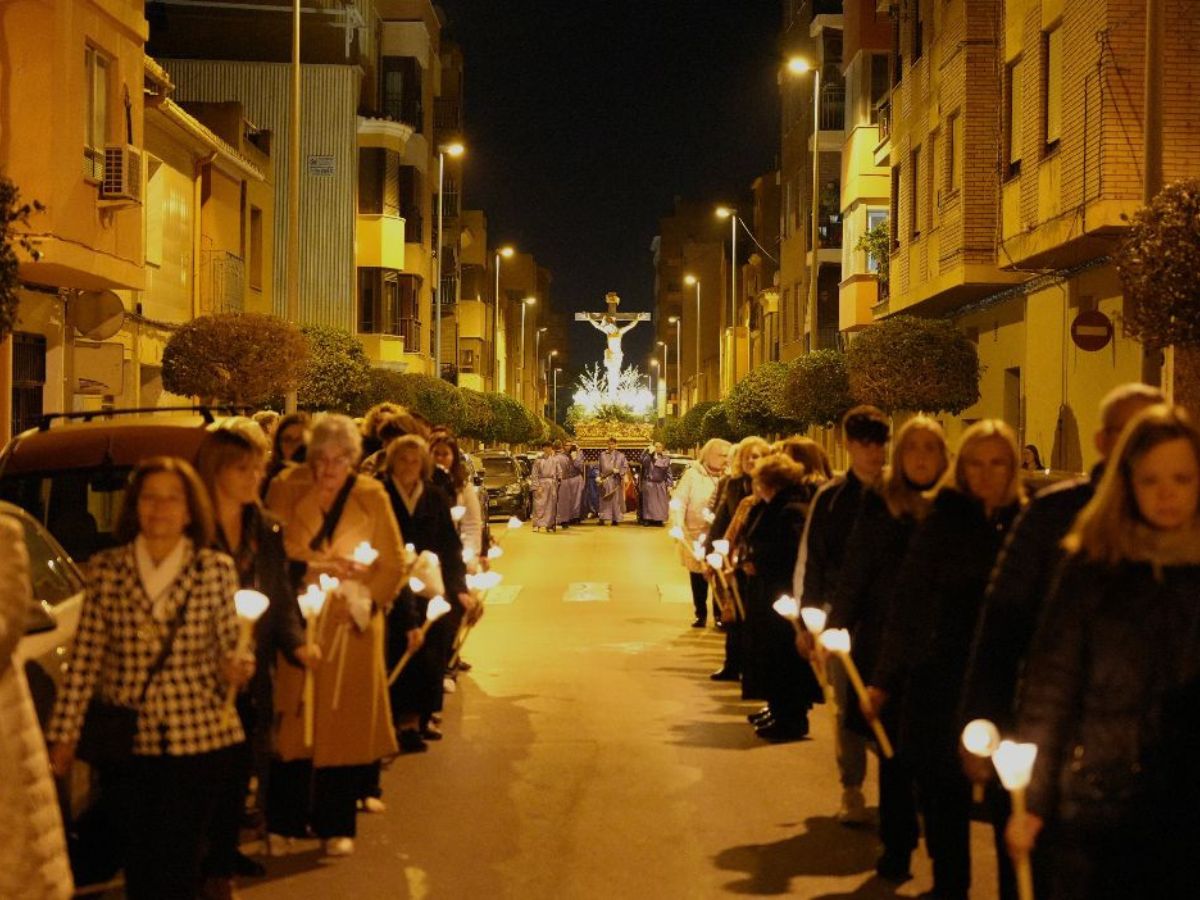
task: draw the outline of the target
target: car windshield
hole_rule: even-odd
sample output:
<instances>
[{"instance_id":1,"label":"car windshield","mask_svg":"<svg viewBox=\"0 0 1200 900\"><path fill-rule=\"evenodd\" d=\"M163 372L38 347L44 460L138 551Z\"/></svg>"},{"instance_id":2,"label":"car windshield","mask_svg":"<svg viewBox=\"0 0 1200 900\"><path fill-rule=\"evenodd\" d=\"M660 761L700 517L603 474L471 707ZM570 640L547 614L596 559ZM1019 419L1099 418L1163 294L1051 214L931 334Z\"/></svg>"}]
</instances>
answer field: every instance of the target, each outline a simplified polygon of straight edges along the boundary
<instances>
[{"instance_id":1,"label":"car windshield","mask_svg":"<svg viewBox=\"0 0 1200 900\"><path fill-rule=\"evenodd\" d=\"M512 476L516 474L515 463L511 458L503 457L484 457L481 461L486 475L492 477Z\"/></svg>"},{"instance_id":2,"label":"car windshield","mask_svg":"<svg viewBox=\"0 0 1200 900\"><path fill-rule=\"evenodd\" d=\"M74 566L64 553L36 522L28 516L17 516L23 528L25 544L30 558L31 578L34 598L54 606L61 604L83 590L83 585Z\"/></svg>"},{"instance_id":3,"label":"car windshield","mask_svg":"<svg viewBox=\"0 0 1200 900\"><path fill-rule=\"evenodd\" d=\"M115 544L113 533L130 470L126 467L108 466L97 469L64 471L50 474L32 474L6 477L0 481L0 498L20 506L45 527L76 561L84 562L95 552Z\"/></svg>"}]
</instances>

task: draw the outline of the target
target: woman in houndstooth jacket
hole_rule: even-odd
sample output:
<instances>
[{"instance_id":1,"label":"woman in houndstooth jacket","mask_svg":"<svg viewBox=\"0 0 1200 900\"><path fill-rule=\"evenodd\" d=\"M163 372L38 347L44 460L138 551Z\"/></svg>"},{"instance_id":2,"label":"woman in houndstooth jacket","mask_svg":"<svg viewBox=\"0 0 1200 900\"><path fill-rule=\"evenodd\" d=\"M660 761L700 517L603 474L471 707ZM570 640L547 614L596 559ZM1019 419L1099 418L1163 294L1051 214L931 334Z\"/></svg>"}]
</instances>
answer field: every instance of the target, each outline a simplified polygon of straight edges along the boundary
<instances>
[{"instance_id":1,"label":"woman in houndstooth jacket","mask_svg":"<svg viewBox=\"0 0 1200 900\"><path fill-rule=\"evenodd\" d=\"M89 583L66 681L48 730L52 765L59 775L68 771L92 694L111 702L141 708L131 762L100 772L102 790L113 806L122 834L127 896L134 900L191 900L200 888L200 856L215 804L214 786L225 780L233 746L245 740L241 724L223 705L229 684L243 685L253 673L253 660L233 659L239 631L233 597L238 585L236 572L228 556L208 548L214 527L206 493L191 465L181 460L159 456L142 462L132 475L115 531L122 545L93 556L89 566ZM171 650L157 674L147 677L175 620L180 622Z\"/></svg>"}]
</instances>

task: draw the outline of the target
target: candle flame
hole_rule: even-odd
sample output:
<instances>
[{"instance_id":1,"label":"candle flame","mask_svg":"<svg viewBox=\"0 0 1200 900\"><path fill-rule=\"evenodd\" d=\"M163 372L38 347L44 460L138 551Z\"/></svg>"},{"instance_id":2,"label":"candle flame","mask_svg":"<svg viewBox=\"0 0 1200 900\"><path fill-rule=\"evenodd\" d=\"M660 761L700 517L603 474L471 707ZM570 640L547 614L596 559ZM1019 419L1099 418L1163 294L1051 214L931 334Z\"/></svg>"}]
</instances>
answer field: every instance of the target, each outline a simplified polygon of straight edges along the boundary
<instances>
[{"instance_id":1,"label":"candle flame","mask_svg":"<svg viewBox=\"0 0 1200 900\"><path fill-rule=\"evenodd\" d=\"M426 615L427 622L434 622L441 618L451 610L450 604L440 595L432 598L427 606Z\"/></svg>"},{"instance_id":2,"label":"candle flame","mask_svg":"<svg viewBox=\"0 0 1200 900\"><path fill-rule=\"evenodd\" d=\"M730 549L730 542L725 539L717 539L712 542L713 550L723 556L728 556Z\"/></svg>"},{"instance_id":3,"label":"candle flame","mask_svg":"<svg viewBox=\"0 0 1200 900\"><path fill-rule=\"evenodd\" d=\"M1008 740L1002 740L991 757L1003 786L1010 791L1023 790L1030 782L1037 753L1037 745L1032 743L1020 743Z\"/></svg>"},{"instance_id":4,"label":"candle flame","mask_svg":"<svg viewBox=\"0 0 1200 900\"><path fill-rule=\"evenodd\" d=\"M425 582L416 576L409 577L408 585L411 591L418 594L425 589Z\"/></svg>"},{"instance_id":5,"label":"candle flame","mask_svg":"<svg viewBox=\"0 0 1200 900\"><path fill-rule=\"evenodd\" d=\"M476 559L477 555L473 549L469 548L464 548L462 552L462 558L464 563L469 564L473 563Z\"/></svg>"},{"instance_id":6,"label":"candle flame","mask_svg":"<svg viewBox=\"0 0 1200 900\"><path fill-rule=\"evenodd\" d=\"M705 557L706 562L714 569L720 570L723 568L724 558L718 553L714 552L709 554Z\"/></svg>"},{"instance_id":7,"label":"candle flame","mask_svg":"<svg viewBox=\"0 0 1200 900\"><path fill-rule=\"evenodd\" d=\"M462 520L466 513L466 507L462 505L457 505L452 507L451 508L451 512L452 520L457 523Z\"/></svg>"},{"instance_id":8,"label":"candle flame","mask_svg":"<svg viewBox=\"0 0 1200 900\"><path fill-rule=\"evenodd\" d=\"M677 498L672 498L669 502L668 506L671 511L678 511L682 510L683 506L682 501Z\"/></svg>"},{"instance_id":9,"label":"candle flame","mask_svg":"<svg viewBox=\"0 0 1200 900\"><path fill-rule=\"evenodd\" d=\"M773 608L778 614L787 619L794 621L798 620L800 613L799 605L795 598L788 595L782 595L773 603Z\"/></svg>"},{"instance_id":10,"label":"candle flame","mask_svg":"<svg viewBox=\"0 0 1200 900\"><path fill-rule=\"evenodd\" d=\"M521 528L524 523L521 519L514 515L507 521L507 529L514 530Z\"/></svg>"},{"instance_id":11,"label":"candle flame","mask_svg":"<svg viewBox=\"0 0 1200 900\"><path fill-rule=\"evenodd\" d=\"M298 598L298 603L304 616L308 618L314 617L320 614L326 600L326 592L314 584L309 584L304 593L300 594Z\"/></svg>"},{"instance_id":12,"label":"candle flame","mask_svg":"<svg viewBox=\"0 0 1200 900\"><path fill-rule=\"evenodd\" d=\"M987 758L992 757L996 751L1001 741L999 731L994 723L985 719L976 719L971 721L964 727L961 738L963 745L967 751L978 757Z\"/></svg>"},{"instance_id":13,"label":"candle flame","mask_svg":"<svg viewBox=\"0 0 1200 900\"><path fill-rule=\"evenodd\" d=\"M715 515L711 509L705 508L702 512L702 517L704 521L708 523L712 523L715 519Z\"/></svg>"},{"instance_id":14,"label":"candle flame","mask_svg":"<svg viewBox=\"0 0 1200 900\"><path fill-rule=\"evenodd\" d=\"M822 645L828 651L839 654L849 654L851 647L851 642L849 632L845 629L829 629L822 632L819 638Z\"/></svg>"},{"instance_id":15,"label":"candle flame","mask_svg":"<svg viewBox=\"0 0 1200 900\"><path fill-rule=\"evenodd\" d=\"M254 622L265 612L269 605L269 600L263 593L252 589L240 589L235 594L234 600L238 617Z\"/></svg>"},{"instance_id":16,"label":"candle flame","mask_svg":"<svg viewBox=\"0 0 1200 900\"><path fill-rule=\"evenodd\" d=\"M498 545L494 545L487 551L487 558L492 560L497 559L503 556L503 549Z\"/></svg>"},{"instance_id":17,"label":"candle flame","mask_svg":"<svg viewBox=\"0 0 1200 900\"><path fill-rule=\"evenodd\" d=\"M825 629L827 618L827 613L823 609L816 607L802 607L800 611L800 616L807 630L814 635L820 635Z\"/></svg>"},{"instance_id":18,"label":"candle flame","mask_svg":"<svg viewBox=\"0 0 1200 900\"><path fill-rule=\"evenodd\" d=\"M329 575L325 573L321 573L318 579L319 589L327 593L336 591L340 587L340 582L338 578Z\"/></svg>"},{"instance_id":19,"label":"candle flame","mask_svg":"<svg viewBox=\"0 0 1200 900\"><path fill-rule=\"evenodd\" d=\"M672 539L681 541L684 540L684 530L679 526L674 526L669 530L669 535Z\"/></svg>"},{"instance_id":20,"label":"candle flame","mask_svg":"<svg viewBox=\"0 0 1200 900\"><path fill-rule=\"evenodd\" d=\"M367 566L372 565L379 556L379 551L372 547L370 543L366 541L361 541L354 549L352 553L352 558L354 562Z\"/></svg>"}]
</instances>

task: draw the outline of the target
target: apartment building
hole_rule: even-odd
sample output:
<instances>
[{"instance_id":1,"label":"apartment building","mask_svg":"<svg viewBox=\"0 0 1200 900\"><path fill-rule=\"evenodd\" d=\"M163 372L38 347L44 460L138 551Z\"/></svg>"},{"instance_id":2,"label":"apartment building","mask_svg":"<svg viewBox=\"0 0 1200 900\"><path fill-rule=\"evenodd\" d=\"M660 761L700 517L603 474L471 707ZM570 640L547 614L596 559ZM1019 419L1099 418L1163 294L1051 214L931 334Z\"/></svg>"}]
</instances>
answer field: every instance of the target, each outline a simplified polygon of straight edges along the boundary
<instances>
[{"instance_id":1,"label":"apartment building","mask_svg":"<svg viewBox=\"0 0 1200 900\"><path fill-rule=\"evenodd\" d=\"M719 400L722 394L722 376L724 353L722 346L734 317L729 307L730 288L729 265L722 238L724 231L711 205L676 199L673 213L659 220L659 232L651 244L654 269L655 347L665 361L667 394L664 412L681 416L699 402Z\"/></svg>"},{"instance_id":2,"label":"apartment building","mask_svg":"<svg viewBox=\"0 0 1200 900\"><path fill-rule=\"evenodd\" d=\"M805 72L796 72L784 66L780 76L781 105L779 302L780 358L788 361L811 350L838 345L839 301L842 255L841 155L845 138L846 83L843 74L843 3L839 0L783 0L782 50L786 58L805 60Z\"/></svg>"},{"instance_id":3,"label":"apartment building","mask_svg":"<svg viewBox=\"0 0 1200 900\"><path fill-rule=\"evenodd\" d=\"M1004 418L1056 468L1081 469L1095 462L1090 437L1097 427L1096 404L1111 387L1124 381L1158 377L1158 360L1146 360L1141 346L1122 335L1119 324L1125 303L1112 261L1130 216L1142 203L1145 53L1144 2L1054 0L906 1L898 9L889 116L892 243L889 297L875 312L949 316L977 340L984 369L980 402L948 422L951 433L983 416ZM1170 27L1162 53L1164 100L1160 113L1165 181L1197 173L1190 152L1200 134L1190 100L1200 82L1200 64L1191 50L1200 35L1200 22L1178 1L1167 3ZM1111 341L1100 350L1085 350L1072 340L1072 325L1081 313L1097 311L1115 325Z\"/></svg>"},{"instance_id":4,"label":"apartment building","mask_svg":"<svg viewBox=\"0 0 1200 900\"><path fill-rule=\"evenodd\" d=\"M778 272L778 258L780 239L780 196L778 172L772 171L755 179L751 186L753 208L751 220L747 223L754 237L747 249L747 260L741 267L741 305L743 310L738 319L747 322L749 371L766 362L779 360L781 348Z\"/></svg>"},{"instance_id":5,"label":"apartment building","mask_svg":"<svg viewBox=\"0 0 1200 900\"><path fill-rule=\"evenodd\" d=\"M499 295L497 299L498 331L496 339L497 363L501 384L497 390L508 394L532 409L540 409L538 376L536 358L540 351L538 335L539 323L550 307L552 276L549 270L539 265L533 254L516 252L504 258L499 270Z\"/></svg>"}]
</instances>

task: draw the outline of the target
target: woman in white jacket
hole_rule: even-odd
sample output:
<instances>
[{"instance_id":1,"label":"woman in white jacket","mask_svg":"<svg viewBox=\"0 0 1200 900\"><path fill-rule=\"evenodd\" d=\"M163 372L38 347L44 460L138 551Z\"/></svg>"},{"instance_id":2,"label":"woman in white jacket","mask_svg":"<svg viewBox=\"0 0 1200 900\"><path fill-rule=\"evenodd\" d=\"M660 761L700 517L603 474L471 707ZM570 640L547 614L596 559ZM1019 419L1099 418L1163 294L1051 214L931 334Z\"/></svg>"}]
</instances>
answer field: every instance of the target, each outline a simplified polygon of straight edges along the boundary
<instances>
[{"instance_id":1,"label":"woman in white jacket","mask_svg":"<svg viewBox=\"0 0 1200 900\"><path fill-rule=\"evenodd\" d=\"M705 562L696 559L690 548L697 539L708 530L709 521L706 517L719 480L727 465L731 444L725 440L711 439L702 447L697 460L690 464L678 482L670 506L673 525L683 529L684 541L679 545L682 562L689 572L695 615L692 628L704 628L707 623L707 605L708 585L704 575Z\"/></svg>"},{"instance_id":2,"label":"woman in white jacket","mask_svg":"<svg viewBox=\"0 0 1200 900\"><path fill-rule=\"evenodd\" d=\"M5 723L0 732L0 836L0 897L28 900L65 900L73 895L73 881L67 856L60 812L45 745L20 659L13 655L23 634L31 595L28 559L20 525L10 517L0 517L0 721Z\"/></svg>"}]
</instances>

